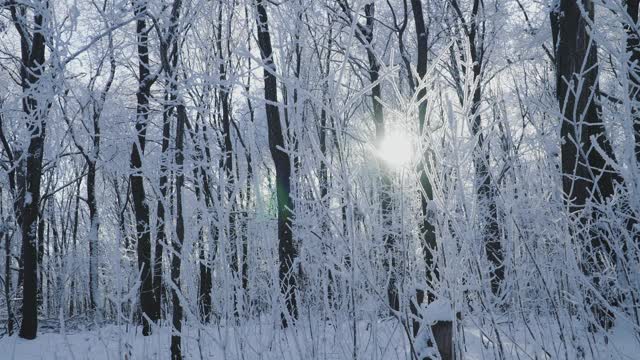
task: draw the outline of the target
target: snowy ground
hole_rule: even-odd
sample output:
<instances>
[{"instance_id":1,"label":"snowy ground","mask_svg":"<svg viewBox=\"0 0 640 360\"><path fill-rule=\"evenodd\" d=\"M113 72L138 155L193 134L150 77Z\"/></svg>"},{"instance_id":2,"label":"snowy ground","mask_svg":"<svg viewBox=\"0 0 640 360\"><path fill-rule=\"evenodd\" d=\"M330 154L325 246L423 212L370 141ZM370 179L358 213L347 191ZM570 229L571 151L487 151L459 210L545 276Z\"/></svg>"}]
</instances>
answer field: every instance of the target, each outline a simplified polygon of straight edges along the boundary
<instances>
[{"instance_id":1,"label":"snowy ground","mask_svg":"<svg viewBox=\"0 0 640 360\"><path fill-rule=\"evenodd\" d=\"M241 326L211 326L200 329L189 328L186 332L186 339L183 351L187 359L327 359L352 359L355 347L358 359L411 359L409 348L403 328L394 321L383 321L373 324L362 321L358 325L357 345L353 341L353 328L348 323L336 328L329 323L300 326L295 330L275 330L273 324L257 323ZM41 333L36 340L30 341L13 336L0 338L0 359L12 360L53 359L93 360L140 359L169 359L169 329L164 327L148 338L141 336L139 330L126 325L120 326L110 325L96 330L75 332L64 335L59 333ZM466 324L464 334L464 359L495 359L501 351L506 359L534 359L579 358L575 350L579 345L566 347L550 333L547 339L536 341L529 337L524 327L503 326L500 337L503 344L502 350L495 346L496 337L475 326ZM585 347L585 359L640 359L640 343L631 329L618 325L608 336L608 342L601 336ZM576 338L574 344L586 343L582 339Z\"/></svg>"}]
</instances>

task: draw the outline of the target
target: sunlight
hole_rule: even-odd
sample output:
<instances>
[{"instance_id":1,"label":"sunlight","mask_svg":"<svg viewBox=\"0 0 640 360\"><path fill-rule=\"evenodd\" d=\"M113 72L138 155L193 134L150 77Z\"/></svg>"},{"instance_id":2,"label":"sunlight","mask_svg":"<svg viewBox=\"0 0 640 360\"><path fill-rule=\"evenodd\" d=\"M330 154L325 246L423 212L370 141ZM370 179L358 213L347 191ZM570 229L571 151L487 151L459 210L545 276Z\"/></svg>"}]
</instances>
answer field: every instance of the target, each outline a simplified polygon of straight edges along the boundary
<instances>
[{"instance_id":1,"label":"sunlight","mask_svg":"<svg viewBox=\"0 0 640 360\"><path fill-rule=\"evenodd\" d=\"M396 169L404 168L412 163L415 158L414 142L414 138L405 132L401 131L392 131L387 133L381 143L377 152L378 157L390 167Z\"/></svg>"}]
</instances>

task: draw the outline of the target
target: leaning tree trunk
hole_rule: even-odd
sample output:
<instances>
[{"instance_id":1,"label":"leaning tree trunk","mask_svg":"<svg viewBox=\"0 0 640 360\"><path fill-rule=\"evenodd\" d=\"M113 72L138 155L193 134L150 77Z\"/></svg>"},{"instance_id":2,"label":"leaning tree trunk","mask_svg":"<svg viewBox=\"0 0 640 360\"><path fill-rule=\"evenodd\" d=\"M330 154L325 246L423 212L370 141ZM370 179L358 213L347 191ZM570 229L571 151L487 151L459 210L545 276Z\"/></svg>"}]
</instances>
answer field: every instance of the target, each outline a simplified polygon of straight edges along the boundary
<instances>
[{"instance_id":1,"label":"leaning tree trunk","mask_svg":"<svg viewBox=\"0 0 640 360\"><path fill-rule=\"evenodd\" d=\"M606 135L598 99L598 80L599 72L596 42L590 37L587 21L583 16L587 16L589 21L594 20L594 9L592 0L561 0L551 14L552 31L555 50L556 72L556 96L563 116L561 127L561 155L562 183L566 203L571 214L583 225L597 219L598 215L594 210L584 211L590 202L602 203L615 193L615 183L622 183L622 180L600 151L604 152L609 159L614 159L612 147ZM615 253L610 247L607 239L592 230L578 239L585 243L585 252L581 267L586 274L592 277L593 287L598 291L606 291L607 284L600 278L608 263L616 263ZM590 305L600 325L608 328L611 324L613 315L595 302ZM587 298L591 298L594 294L587 290ZM609 258L603 260L602 255Z\"/></svg>"},{"instance_id":2,"label":"leaning tree trunk","mask_svg":"<svg viewBox=\"0 0 640 360\"><path fill-rule=\"evenodd\" d=\"M268 21L267 12L262 0L254 0L258 16L257 21L258 42L264 69L264 82L265 104L268 127L269 148L274 162L276 175L276 188L278 223L279 278L281 291L286 305L286 313L282 313L282 326L287 327L289 318L295 321L298 317L298 311L296 293L297 286L293 266L297 253L292 234L293 202L290 195L291 187L291 163L289 155L281 149L285 147L284 135L285 133L281 125L278 106L276 68L273 57Z\"/></svg>"}]
</instances>

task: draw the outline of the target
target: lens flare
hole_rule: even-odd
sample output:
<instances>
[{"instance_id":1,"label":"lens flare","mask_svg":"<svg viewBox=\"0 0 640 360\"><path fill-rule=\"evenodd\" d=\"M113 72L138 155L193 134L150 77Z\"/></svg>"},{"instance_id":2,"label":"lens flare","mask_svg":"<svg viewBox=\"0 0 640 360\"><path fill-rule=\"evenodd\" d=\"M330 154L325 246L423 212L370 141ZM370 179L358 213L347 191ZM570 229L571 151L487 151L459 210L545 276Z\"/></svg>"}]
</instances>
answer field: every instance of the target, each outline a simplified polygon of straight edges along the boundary
<instances>
[{"instance_id":1,"label":"lens flare","mask_svg":"<svg viewBox=\"0 0 640 360\"><path fill-rule=\"evenodd\" d=\"M397 169L403 168L409 166L415 160L414 139L406 133L399 131L392 131L394 132L387 133L379 145L377 152L378 157L388 166Z\"/></svg>"}]
</instances>

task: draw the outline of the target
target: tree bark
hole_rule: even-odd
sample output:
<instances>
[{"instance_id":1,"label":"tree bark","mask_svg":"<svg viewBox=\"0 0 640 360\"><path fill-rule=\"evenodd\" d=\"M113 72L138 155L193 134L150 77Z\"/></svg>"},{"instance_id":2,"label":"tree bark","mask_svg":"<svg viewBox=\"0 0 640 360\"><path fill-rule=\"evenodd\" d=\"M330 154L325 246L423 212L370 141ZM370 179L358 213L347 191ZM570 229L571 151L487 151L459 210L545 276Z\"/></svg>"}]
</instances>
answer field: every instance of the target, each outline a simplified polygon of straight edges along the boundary
<instances>
[{"instance_id":1,"label":"tree bark","mask_svg":"<svg viewBox=\"0 0 640 360\"><path fill-rule=\"evenodd\" d=\"M626 34L626 50L629 57L628 63L629 69L629 80L628 95L631 102L635 147L635 160L640 163L640 35L638 31L639 0L625 0L627 13L634 26L627 23L623 24Z\"/></svg>"},{"instance_id":2,"label":"tree bark","mask_svg":"<svg viewBox=\"0 0 640 360\"><path fill-rule=\"evenodd\" d=\"M614 194L616 183L622 184L621 178L598 150L592 148L597 145L609 159L615 159L611 145L606 135L598 98L599 88L598 81L599 71L596 42L590 37L586 16L593 22L594 8L591 0L561 0L551 14L551 24L555 51L556 71L556 96L563 116L561 127L561 158L562 182L566 204L570 213L584 225L597 218L598 214L592 210L584 212L589 202L602 203ZM604 237L591 231L579 239L587 245L582 266L584 272L592 277L595 289L602 292L607 285L602 283L599 274L605 269L607 261L602 259L600 254L608 256L611 263L616 264L615 254ZM600 305L593 303L591 307L601 325L608 328L611 324L613 314L602 309Z\"/></svg>"},{"instance_id":3,"label":"tree bark","mask_svg":"<svg viewBox=\"0 0 640 360\"><path fill-rule=\"evenodd\" d=\"M280 149L285 147L284 136L284 131L281 124L278 106L276 67L272 57L273 56L268 21L267 12L262 0L254 0L257 13L257 24L258 40L264 71L264 82L265 104L268 129L269 146L276 170L276 189L278 220L278 234L279 272L280 288L286 304L286 314L282 313L282 327L287 327L289 318L294 321L298 319L298 311L296 293L297 286L293 266L297 256L297 250L294 243L292 231L293 203L290 195L291 187L291 163L289 155Z\"/></svg>"},{"instance_id":4,"label":"tree bark","mask_svg":"<svg viewBox=\"0 0 640 360\"><path fill-rule=\"evenodd\" d=\"M91 153L89 154L81 150L85 157L87 164L87 201L89 209L90 226L89 231L89 306L91 311L95 312L97 308L97 297L99 282L98 266L99 260L99 253L98 255L100 222L96 194L96 186L97 164L100 152L101 136L101 132L100 119L106 98L114 79L116 68L116 64L113 52L113 46L111 37L109 37L110 65L110 73L104 88L101 92L98 100L93 100L92 124L93 128Z\"/></svg>"},{"instance_id":5,"label":"tree bark","mask_svg":"<svg viewBox=\"0 0 640 360\"><path fill-rule=\"evenodd\" d=\"M180 301L180 291L181 253L185 231L184 227L182 191L184 180L184 174L183 170L184 156L183 152L184 146L184 130L187 113L183 105L178 105L177 110L176 139L176 151L175 155L176 171L176 236L172 242L172 246L171 277L173 284L171 291L173 308L172 321L173 329L171 339L171 356L172 360L182 360L181 341L181 337L183 314L183 310Z\"/></svg>"},{"instance_id":6,"label":"tree bark","mask_svg":"<svg viewBox=\"0 0 640 360\"><path fill-rule=\"evenodd\" d=\"M423 150L418 166L419 179L422 191L420 193L422 217L420 225L420 229L422 237L422 249L426 267L426 278L428 287L432 289L439 277L437 265L434 260L437 247L435 227L432 223L432 216L428 209L429 202L433 201L433 190L428 174L428 170L430 169L429 154L427 150ZM421 0L411 0L413 14L417 40L417 60L416 71L419 78L423 81L427 71L428 57L428 30L425 24ZM426 118L427 103L425 98L426 94L426 88L419 86L417 99L418 103L418 109L419 135L421 139L424 135L426 130L425 124ZM434 293L427 288L427 301L428 303L434 300Z\"/></svg>"},{"instance_id":7,"label":"tree bark","mask_svg":"<svg viewBox=\"0 0 640 360\"><path fill-rule=\"evenodd\" d=\"M378 151L385 137L384 109L381 102L382 90L379 80L380 65L374 51L373 35L375 20L375 2L364 5L365 24L358 23L354 18L346 1L339 1L340 6L351 23L356 22L356 39L364 46L367 55L369 80L373 85L371 91L371 96L373 107L373 117L375 129L375 147ZM387 285L387 299L392 315L400 309L400 300L397 285L396 267L397 257L397 251L396 236L393 232L392 209L393 204L391 196L392 182L388 169L382 163L381 167L380 182L381 188L379 193L380 207L380 215L382 224L383 240L385 251L383 266L389 277Z\"/></svg>"},{"instance_id":8,"label":"tree bark","mask_svg":"<svg viewBox=\"0 0 640 360\"><path fill-rule=\"evenodd\" d=\"M204 225L200 224L198 235L199 269L198 308L200 313L201 319L204 323L209 323L211 318L212 306L212 298L211 294L212 288L212 271L213 251L212 247L207 251L205 241ZM196 123L195 130L192 134L192 138L195 145L195 151L198 165L193 170L195 179L194 186L196 198L199 202L204 198L205 207L208 209L213 209L213 198L209 190L209 178L204 165L206 157L205 154L209 152L207 148L207 142L204 143L205 149L202 149L199 138L199 127ZM202 221L202 215L200 210L197 217ZM210 220L208 225L212 226ZM203 133L207 128L203 128Z\"/></svg>"},{"instance_id":9,"label":"tree bark","mask_svg":"<svg viewBox=\"0 0 640 360\"><path fill-rule=\"evenodd\" d=\"M500 286L504 278L504 256L501 242L502 232L498 219L497 194L497 188L493 181L490 171L490 155L485 144L486 140L482 131L482 120L480 109L483 95L482 80L485 52L482 41L478 41L477 37L484 38L484 26L480 17L485 4L479 0L473 0L469 21L465 19L457 0L451 0L452 7L461 22L461 26L469 45L469 57L463 67L466 77L470 79L470 84L466 85L472 87L470 117L472 135L476 138L473 152L473 164L475 172L476 192L479 205L482 209L481 225L483 229L481 236L483 241L486 255L492 266L490 273L490 279L491 289L494 295L500 295Z\"/></svg>"},{"instance_id":10,"label":"tree bark","mask_svg":"<svg viewBox=\"0 0 640 360\"><path fill-rule=\"evenodd\" d=\"M10 9L13 21L21 39L21 77L23 93L22 105L27 121L27 128L30 138L26 156L25 193L21 227L22 234L23 288L22 321L19 336L25 339L35 339L38 330L37 307L38 288L37 273L37 233L40 199L40 192L46 123L45 119L49 104L43 103L38 94L38 81L43 73L45 58L45 48L46 40L44 34L45 11L48 7L48 1L44 0L33 4L34 17L33 33L29 33L28 26L23 21L27 9L18 5L11 5Z\"/></svg>"},{"instance_id":11,"label":"tree bark","mask_svg":"<svg viewBox=\"0 0 640 360\"><path fill-rule=\"evenodd\" d=\"M140 303L142 315L143 335L147 336L151 334L151 324L149 320L153 315L157 307L156 300L153 295L153 287L149 219L149 210L147 202L142 171L142 163L146 142L146 133L149 110L150 89L155 79L150 76L149 65L148 30L145 18L146 2L138 0L134 0L134 15L138 17L136 21L136 27L139 82L137 94L136 121L135 127L137 138L132 146L130 164L131 169L130 180L136 222L137 244L138 270L140 274Z\"/></svg>"}]
</instances>

